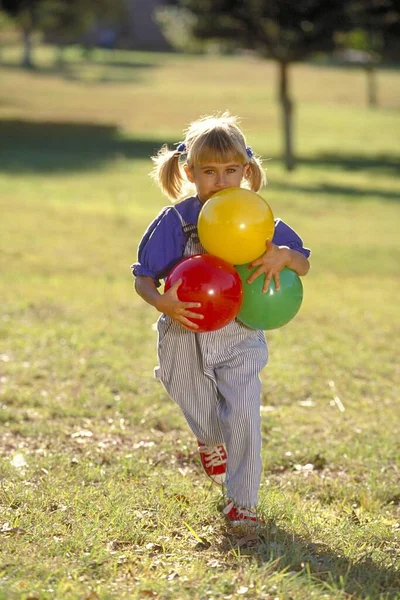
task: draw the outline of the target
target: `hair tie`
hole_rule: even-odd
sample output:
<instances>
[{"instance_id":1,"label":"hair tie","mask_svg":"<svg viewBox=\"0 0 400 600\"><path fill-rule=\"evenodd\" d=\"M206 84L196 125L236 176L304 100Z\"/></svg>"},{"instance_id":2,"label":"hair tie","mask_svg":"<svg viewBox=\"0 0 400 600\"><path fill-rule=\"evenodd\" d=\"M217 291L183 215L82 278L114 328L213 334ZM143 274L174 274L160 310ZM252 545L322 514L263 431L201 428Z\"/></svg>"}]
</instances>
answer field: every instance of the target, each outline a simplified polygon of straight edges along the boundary
<instances>
[{"instance_id":1,"label":"hair tie","mask_svg":"<svg viewBox=\"0 0 400 600\"><path fill-rule=\"evenodd\" d=\"M186 146L185 142L180 142L177 147L177 151L181 153L185 153L187 149Z\"/></svg>"},{"instance_id":2,"label":"hair tie","mask_svg":"<svg viewBox=\"0 0 400 600\"><path fill-rule=\"evenodd\" d=\"M253 158L254 154L251 147L249 146L248 147L247 145L246 150L247 155L250 159Z\"/></svg>"}]
</instances>

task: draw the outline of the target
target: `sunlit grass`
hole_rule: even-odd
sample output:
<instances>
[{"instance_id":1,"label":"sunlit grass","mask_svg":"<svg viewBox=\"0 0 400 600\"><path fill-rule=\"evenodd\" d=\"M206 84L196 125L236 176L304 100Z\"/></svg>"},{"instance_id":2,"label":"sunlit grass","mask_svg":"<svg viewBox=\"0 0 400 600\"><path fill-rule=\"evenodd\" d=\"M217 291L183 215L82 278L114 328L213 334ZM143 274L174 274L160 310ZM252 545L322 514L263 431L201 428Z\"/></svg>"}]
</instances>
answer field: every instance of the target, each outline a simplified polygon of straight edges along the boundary
<instances>
[{"instance_id":1,"label":"sunlit grass","mask_svg":"<svg viewBox=\"0 0 400 600\"><path fill-rule=\"evenodd\" d=\"M4 50L0 99L0 270L1 274L0 369L1 486L0 491L0 599L164 599L307 599L314 598L380 600L397 599L400 586L398 554L400 546L397 340L398 336L399 250L398 173L399 75L388 71L379 72L380 107L367 110L362 72L300 64L293 68L292 87L296 102L296 149L300 165L289 175L278 161L281 147L274 64L250 57L188 57L173 55L97 52L89 62L75 48L66 53L64 71L54 69L54 50L45 47L37 53L38 72L26 73L16 67L19 49ZM269 186L263 191L276 215L291 223L313 250L311 272L304 281L305 297L300 313L286 328L268 333L270 364L263 374L263 475L260 506L268 525L256 536L236 536L227 530L219 511L220 493L203 478L192 437L178 409L151 375L156 360L154 323L158 314L133 293L130 271L139 239L148 223L167 202L149 179L150 155L165 141L178 142L188 121L200 114L227 108L241 117L252 148L266 158Z\"/></svg>"}]
</instances>

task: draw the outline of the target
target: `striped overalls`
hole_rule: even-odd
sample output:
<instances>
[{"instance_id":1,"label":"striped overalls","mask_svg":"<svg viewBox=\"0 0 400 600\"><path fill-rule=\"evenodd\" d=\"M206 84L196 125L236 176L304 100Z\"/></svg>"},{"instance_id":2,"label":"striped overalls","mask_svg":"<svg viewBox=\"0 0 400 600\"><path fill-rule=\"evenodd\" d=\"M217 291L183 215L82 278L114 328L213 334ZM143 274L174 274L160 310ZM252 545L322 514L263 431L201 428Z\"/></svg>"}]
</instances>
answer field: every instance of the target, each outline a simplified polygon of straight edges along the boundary
<instances>
[{"instance_id":1,"label":"striped overalls","mask_svg":"<svg viewBox=\"0 0 400 600\"><path fill-rule=\"evenodd\" d=\"M167 392L180 407L192 431L198 440L210 446L224 443L228 454L226 480L227 496L239 506L252 507L256 505L261 475L261 454L260 398L261 388L259 374L267 363L268 353L264 332L247 328L236 320L216 331L197 333L185 329L177 322L163 314L158 321L158 351L159 367L156 371ZM184 229L190 232L183 256L206 253L198 238L196 228L185 221L177 210Z\"/></svg>"}]
</instances>

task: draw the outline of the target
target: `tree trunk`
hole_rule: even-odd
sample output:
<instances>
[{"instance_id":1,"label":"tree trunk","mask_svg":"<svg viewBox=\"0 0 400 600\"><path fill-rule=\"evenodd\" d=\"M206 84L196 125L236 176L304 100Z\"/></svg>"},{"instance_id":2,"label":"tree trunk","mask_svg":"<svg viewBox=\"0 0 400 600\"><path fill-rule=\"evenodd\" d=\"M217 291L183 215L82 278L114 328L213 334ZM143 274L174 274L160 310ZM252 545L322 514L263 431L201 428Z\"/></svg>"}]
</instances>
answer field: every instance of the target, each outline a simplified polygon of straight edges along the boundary
<instances>
[{"instance_id":1,"label":"tree trunk","mask_svg":"<svg viewBox=\"0 0 400 600\"><path fill-rule=\"evenodd\" d=\"M281 104L284 141L284 162L287 170L290 171L294 169L295 165L293 153L293 145L292 141L293 127L293 121L292 117L293 113L293 104L290 98L289 93L288 68L289 64L285 62L279 62L279 99Z\"/></svg>"},{"instance_id":2,"label":"tree trunk","mask_svg":"<svg viewBox=\"0 0 400 600\"><path fill-rule=\"evenodd\" d=\"M64 58L65 46L60 43L59 43L57 49L58 47L58 50L56 60L56 67L59 69L63 69L65 65L65 64Z\"/></svg>"},{"instance_id":3,"label":"tree trunk","mask_svg":"<svg viewBox=\"0 0 400 600\"><path fill-rule=\"evenodd\" d=\"M29 69L33 69L34 65L32 59L32 28L28 25L24 25L22 30L23 34L23 57L22 64L23 68Z\"/></svg>"},{"instance_id":4,"label":"tree trunk","mask_svg":"<svg viewBox=\"0 0 400 600\"><path fill-rule=\"evenodd\" d=\"M377 100L377 87L376 74L376 70L372 64L368 64L366 67L367 84L368 104L369 107L376 107L378 103Z\"/></svg>"}]
</instances>

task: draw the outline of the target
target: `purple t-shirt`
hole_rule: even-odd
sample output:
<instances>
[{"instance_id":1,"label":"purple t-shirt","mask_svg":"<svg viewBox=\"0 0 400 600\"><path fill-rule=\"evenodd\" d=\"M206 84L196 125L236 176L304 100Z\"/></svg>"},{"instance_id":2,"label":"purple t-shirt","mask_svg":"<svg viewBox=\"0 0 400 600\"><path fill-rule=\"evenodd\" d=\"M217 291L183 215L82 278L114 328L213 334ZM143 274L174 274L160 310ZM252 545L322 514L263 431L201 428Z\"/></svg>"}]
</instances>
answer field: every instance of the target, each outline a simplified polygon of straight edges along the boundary
<instances>
[{"instance_id":1,"label":"purple t-shirt","mask_svg":"<svg viewBox=\"0 0 400 600\"><path fill-rule=\"evenodd\" d=\"M132 272L134 276L141 275L152 277L158 287L161 279L165 279L173 267L183 258L183 254L187 241L187 237L183 230L181 221L176 211L177 210L185 221L196 226L202 205L197 197L190 197L172 206L164 207L145 232L139 245L137 262L132 265ZM310 255L310 250L304 247L302 240L296 232L280 219L275 219L275 229L272 242L279 246L286 246L303 254L307 259Z\"/></svg>"}]
</instances>

